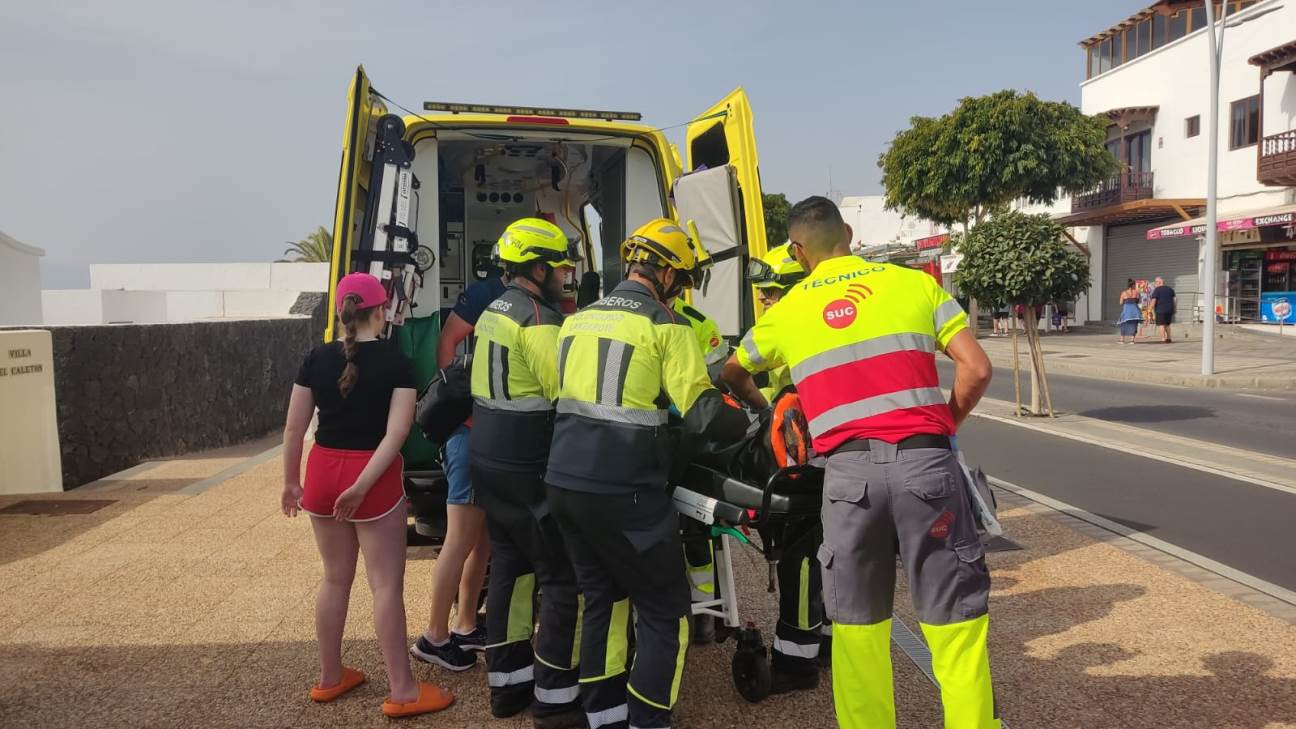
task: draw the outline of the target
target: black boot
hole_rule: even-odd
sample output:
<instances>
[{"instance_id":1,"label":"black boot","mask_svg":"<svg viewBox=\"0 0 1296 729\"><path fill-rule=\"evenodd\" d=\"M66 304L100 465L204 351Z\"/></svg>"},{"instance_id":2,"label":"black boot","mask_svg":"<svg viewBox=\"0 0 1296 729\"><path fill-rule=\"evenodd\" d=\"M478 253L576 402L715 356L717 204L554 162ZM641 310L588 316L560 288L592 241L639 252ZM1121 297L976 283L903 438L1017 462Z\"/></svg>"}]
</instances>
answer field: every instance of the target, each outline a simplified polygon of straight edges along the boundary
<instances>
[{"instance_id":1,"label":"black boot","mask_svg":"<svg viewBox=\"0 0 1296 729\"><path fill-rule=\"evenodd\" d=\"M694 645L703 645L715 642L716 638L715 618L711 615L693 615L692 619L691 642Z\"/></svg>"},{"instance_id":2,"label":"black boot","mask_svg":"<svg viewBox=\"0 0 1296 729\"><path fill-rule=\"evenodd\" d=\"M577 702L557 706L548 704L534 704L532 712L534 729L585 729L587 723L586 716L578 700Z\"/></svg>"},{"instance_id":3,"label":"black boot","mask_svg":"<svg viewBox=\"0 0 1296 729\"><path fill-rule=\"evenodd\" d=\"M771 673L771 695L803 690L811 690L817 688L819 684L819 674L817 670L810 672L781 670L778 666L772 666Z\"/></svg>"},{"instance_id":4,"label":"black boot","mask_svg":"<svg viewBox=\"0 0 1296 729\"><path fill-rule=\"evenodd\" d=\"M520 713L529 707L533 700L533 691L532 684L525 684L524 686L508 687L512 689L526 689L521 690L492 691L490 698L491 713L496 718L510 718Z\"/></svg>"}]
</instances>

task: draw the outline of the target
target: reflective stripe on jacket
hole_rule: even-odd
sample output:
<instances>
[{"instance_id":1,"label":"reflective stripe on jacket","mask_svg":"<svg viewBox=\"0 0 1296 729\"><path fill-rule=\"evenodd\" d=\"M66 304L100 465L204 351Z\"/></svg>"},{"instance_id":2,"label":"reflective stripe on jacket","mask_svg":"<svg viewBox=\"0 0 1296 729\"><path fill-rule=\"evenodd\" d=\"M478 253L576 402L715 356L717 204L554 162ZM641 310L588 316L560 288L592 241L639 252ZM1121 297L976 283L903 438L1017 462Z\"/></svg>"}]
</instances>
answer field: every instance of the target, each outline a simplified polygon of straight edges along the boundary
<instances>
[{"instance_id":1,"label":"reflective stripe on jacket","mask_svg":"<svg viewBox=\"0 0 1296 729\"><path fill-rule=\"evenodd\" d=\"M547 460L557 388L557 338L564 316L550 303L515 284L510 284L502 295L489 305L476 324L476 338L471 379L474 402L470 447L474 456L498 465L539 466Z\"/></svg>"},{"instance_id":2,"label":"reflective stripe on jacket","mask_svg":"<svg viewBox=\"0 0 1296 729\"><path fill-rule=\"evenodd\" d=\"M967 315L927 272L866 261L853 255L824 260L804 281L792 287L778 305L766 312L744 338L736 353L739 363L751 373L788 365L809 422L816 452L828 453L849 439L871 438L894 442L918 433L953 435L954 426L935 366L935 351L946 347L953 336L967 326Z\"/></svg>"},{"instance_id":3,"label":"reflective stripe on jacket","mask_svg":"<svg viewBox=\"0 0 1296 729\"><path fill-rule=\"evenodd\" d=\"M731 438L741 434L747 423L738 424L737 434L732 432L737 411L725 405L718 391L711 386L693 329L637 282L624 281L607 296L567 319L559 335L558 358L560 388L554 434L546 480L555 486L580 491L603 492L665 487L678 442L667 428L668 407L673 403L684 420L684 439Z\"/></svg>"}]
</instances>

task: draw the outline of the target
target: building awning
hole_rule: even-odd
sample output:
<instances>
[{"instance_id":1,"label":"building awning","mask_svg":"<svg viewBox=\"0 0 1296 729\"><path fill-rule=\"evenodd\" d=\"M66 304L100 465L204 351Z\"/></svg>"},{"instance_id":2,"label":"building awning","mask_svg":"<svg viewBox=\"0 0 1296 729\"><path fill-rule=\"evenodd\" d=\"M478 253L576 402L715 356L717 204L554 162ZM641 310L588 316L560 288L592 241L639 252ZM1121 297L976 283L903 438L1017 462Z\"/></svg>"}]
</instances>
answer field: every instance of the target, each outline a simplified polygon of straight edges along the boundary
<instances>
[{"instance_id":1,"label":"building awning","mask_svg":"<svg viewBox=\"0 0 1296 729\"><path fill-rule=\"evenodd\" d=\"M1064 226L1114 225L1154 221L1170 217L1188 218L1200 213L1205 207L1205 199L1162 199L1150 198L1130 201L1098 208L1056 216L1054 221Z\"/></svg>"},{"instance_id":2,"label":"building awning","mask_svg":"<svg viewBox=\"0 0 1296 729\"><path fill-rule=\"evenodd\" d=\"M1249 64L1261 67L1262 76L1266 77L1276 72L1287 71L1296 72L1296 39L1289 42L1262 52L1248 59Z\"/></svg>"},{"instance_id":3,"label":"building awning","mask_svg":"<svg viewBox=\"0 0 1296 729\"><path fill-rule=\"evenodd\" d=\"M1153 105L1112 108L1099 114L1105 116L1116 126L1123 130L1135 123L1142 122L1154 123L1160 107Z\"/></svg>"},{"instance_id":4,"label":"building awning","mask_svg":"<svg viewBox=\"0 0 1296 729\"><path fill-rule=\"evenodd\" d=\"M1217 231L1226 232L1296 224L1296 203L1279 206L1217 215ZM1147 240L1156 240L1167 238L1204 235L1207 227L1203 216L1151 229L1146 234Z\"/></svg>"}]
</instances>

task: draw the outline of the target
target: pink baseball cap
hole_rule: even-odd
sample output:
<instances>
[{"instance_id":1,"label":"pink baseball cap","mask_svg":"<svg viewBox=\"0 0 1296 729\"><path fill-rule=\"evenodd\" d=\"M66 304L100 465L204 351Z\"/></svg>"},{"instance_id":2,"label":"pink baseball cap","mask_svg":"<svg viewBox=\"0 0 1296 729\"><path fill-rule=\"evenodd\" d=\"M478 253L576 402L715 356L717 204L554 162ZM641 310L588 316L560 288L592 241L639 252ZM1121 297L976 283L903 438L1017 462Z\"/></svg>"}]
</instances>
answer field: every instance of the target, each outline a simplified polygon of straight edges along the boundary
<instances>
[{"instance_id":1,"label":"pink baseball cap","mask_svg":"<svg viewBox=\"0 0 1296 729\"><path fill-rule=\"evenodd\" d=\"M366 309L382 305L388 301L387 291L379 280L370 274L357 272L349 274L342 278L337 285L335 297L337 308L340 312L345 299L349 295L359 296L360 300L358 308Z\"/></svg>"}]
</instances>

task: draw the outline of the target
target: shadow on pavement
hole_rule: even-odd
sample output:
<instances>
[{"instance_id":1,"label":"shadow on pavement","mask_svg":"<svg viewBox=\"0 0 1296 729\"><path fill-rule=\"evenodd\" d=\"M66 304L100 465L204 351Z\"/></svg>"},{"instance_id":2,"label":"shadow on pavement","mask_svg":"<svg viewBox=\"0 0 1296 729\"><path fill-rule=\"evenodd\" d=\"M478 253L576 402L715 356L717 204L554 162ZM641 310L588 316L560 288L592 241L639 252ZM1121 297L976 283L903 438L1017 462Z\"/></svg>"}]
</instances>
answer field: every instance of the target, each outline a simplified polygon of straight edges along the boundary
<instances>
[{"instance_id":1,"label":"shadow on pavement","mask_svg":"<svg viewBox=\"0 0 1296 729\"><path fill-rule=\"evenodd\" d=\"M1121 406L1079 411L1075 414L1091 418L1109 421L1131 423L1159 423L1173 421L1191 420L1216 417L1214 409L1195 406Z\"/></svg>"}]
</instances>

